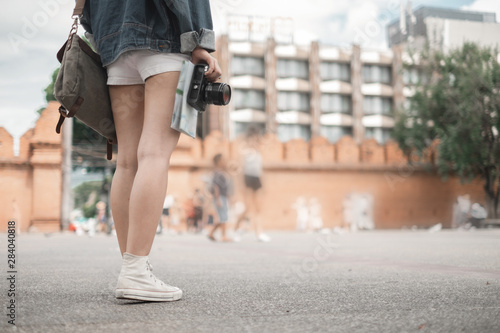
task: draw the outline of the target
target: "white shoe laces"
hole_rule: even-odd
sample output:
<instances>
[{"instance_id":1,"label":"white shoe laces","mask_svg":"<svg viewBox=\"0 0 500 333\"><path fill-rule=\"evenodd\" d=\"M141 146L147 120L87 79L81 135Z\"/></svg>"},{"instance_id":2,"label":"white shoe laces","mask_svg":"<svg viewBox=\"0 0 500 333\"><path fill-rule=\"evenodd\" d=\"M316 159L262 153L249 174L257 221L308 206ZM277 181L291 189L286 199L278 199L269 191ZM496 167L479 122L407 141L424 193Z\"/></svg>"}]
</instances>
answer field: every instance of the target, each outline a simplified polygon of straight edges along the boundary
<instances>
[{"instance_id":1,"label":"white shoe laces","mask_svg":"<svg viewBox=\"0 0 500 333\"><path fill-rule=\"evenodd\" d=\"M149 276L154 279L155 283L159 283L157 282L159 281L163 287L164 283L161 281L157 280L155 275L152 273L153 269L153 267L149 261L149 258L146 262L146 271L147 269L150 273Z\"/></svg>"},{"instance_id":2,"label":"white shoe laces","mask_svg":"<svg viewBox=\"0 0 500 333\"><path fill-rule=\"evenodd\" d=\"M153 271L153 267L151 263L149 262L149 258L146 262L149 270L150 271L152 272Z\"/></svg>"}]
</instances>

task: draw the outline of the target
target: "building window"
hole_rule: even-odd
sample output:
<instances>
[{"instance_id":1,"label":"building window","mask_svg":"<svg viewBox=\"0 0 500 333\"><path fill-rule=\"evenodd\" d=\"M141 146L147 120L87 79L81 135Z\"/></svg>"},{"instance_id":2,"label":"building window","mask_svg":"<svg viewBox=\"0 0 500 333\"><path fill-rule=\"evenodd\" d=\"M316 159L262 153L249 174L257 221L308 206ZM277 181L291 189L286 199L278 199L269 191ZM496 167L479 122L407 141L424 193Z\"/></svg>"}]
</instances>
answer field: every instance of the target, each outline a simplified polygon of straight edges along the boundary
<instances>
[{"instance_id":1,"label":"building window","mask_svg":"<svg viewBox=\"0 0 500 333\"><path fill-rule=\"evenodd\" d=\"M320 66L320 72L322 80L326 81L331 80L338 80L348 82L350 82L351 78L350 70L350 66L349 64L330 62L322 62Z\"/></svg>"},{"instance_id":2,"label":"building window","mask_svg":"<svg viewBox=\"0 0 500 333\"><path fill-rule=\"evenodd\" d=\"M277 98L277 106L280 111L287 111L292 110L297 111L308 112L310 108L310 102L309 93L297 92L279 91Z\"/></svg>"},{"instance_id":3,"label":"building window","mask_svg":"<svg viewBox=\"0 0 500 333\"><path fill-rule=\"evenodd\" d=\"M238 89L234 89L232 98L234 105L235 109L246 109L248 108L260 110L265 110L265 95L264 91L260 90L254 90L250 89L248 90Z\"/></svg>"},{"instance_id":4,"label":"building window","mask_svg":"<svg viewBox=\"0 0 500 333\"><path fill-rule=\"evenodd\" d=\"M308 141L311 136L311 130L309 125L295 124L279 124L277 130L277 134L280 141L285 142L290 140L299 138Z\"/></svg>"},{"instance_id":5,"label":"building window","mask_svg":"<svg viewBox=\"0 0 500 333\"><path fill-rule=\"evenodd\" d=\"M321 109L323 113L341 113L352 114L352 100L350 95L330 94L321 94Z\"/></svg>"},{"instance_id":6,"label":"building window","mask_svg":"<svg viewBox=\"0 0 500 333\"><path fill-rule=\"evenodd\" d=\"M366 127L365 130L365 138L370 139L370 138L374 138L379 144L383 144L388 141L391 137L392 129L375 127Z\"/></svg>"},{"instance_id":7,"label":"building window","mask_svg":"<svg viewBox=\"0 0 500 333\"><path fill-rule=\"evenodd\" d=\"M233 56L231 60L231 68L232 74L236 76L239 75L249 75L261 77L264 77L265 73L265 67L263 58L238 56Z\"/></svg>"},{"instance_id":8,"label":"building window","mask_svg":"<svg viewBox=\"0 0 500 333\"><path fill-rule=\"evenodd\" d=\"M277 64L277 76L280 78L299 78L309 80L309 68L308 61L304 60L286 59L278 59Z\"/></svg>"},{"instance_id":9,"label":"building window","mask_svg":"<svg viewBox=\"0 0 500 333\"><path fill-rule=\"evenodd\" d=\"M352 136L353 134L352 127L336 126L329 126L323 125L320 129L321 136L327 138L329 142L334 143L344 136L348 135Z\"/></svg>"},{"instance_id":10,"label":"building window","mask_svg":"<svg viewBox=\"0 0 500 333\"><path fill-rule=\"evenodd\" d=\"M248 130L249 126L256 127L259 129L261 134L265 133L265 125L264 123L246 122L233 122L234 128L233 126L234 132L234 136L237 137L246 134Z\"/></svg>"},{"instance_id":11,"label":"building window","mask_svg":"<svg viewBox=\"0 0 500 333\"><path fill-rule=\"evenodd\" d=\"M366 115L375 114L392 115L392 98L383 97L379 96L364 96L364 112Z\"/></svg>"},{"instance_id":12,"label":"building window","mask_svg":"<svg viewBox=\"0 0 500 333\"><path fill-rule=\"evenodd\" d=\"M392 77L392 72L391 67L387 66L369 65L363 65L363 79L365 83L376 83L391 84L392 80L391 75Z\"/></svg>"},{"instance_id":13,"label":"building window","mask_svg":"<svg viewBox=\"0 0 500 333\"><path fill-rule=\"evenodd\" d=\"M408 68L403 70L403 81L405 85L410 86L415 85L420 83L425 84L427 81L425 76L420 69L414 67L412 68Z\"/></svg>"}]
</instances>

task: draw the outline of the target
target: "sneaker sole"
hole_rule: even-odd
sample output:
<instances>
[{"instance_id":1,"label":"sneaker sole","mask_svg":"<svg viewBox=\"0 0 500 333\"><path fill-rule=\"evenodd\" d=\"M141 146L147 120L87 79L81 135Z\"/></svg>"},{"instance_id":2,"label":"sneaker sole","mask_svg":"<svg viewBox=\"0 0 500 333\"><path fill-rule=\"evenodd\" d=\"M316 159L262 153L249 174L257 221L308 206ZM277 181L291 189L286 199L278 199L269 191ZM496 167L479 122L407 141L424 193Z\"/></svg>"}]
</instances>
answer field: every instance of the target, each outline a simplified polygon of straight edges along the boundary
<instances>
[{"instance_id":1,"label":"sneaker sole","mask_svg":"<svg viewBox=\"0 0 500 333\"><path fill-rule=\"evenodd\" d=\"M167 302L171 301L175 301L181 299L182 295L182 290L167 293L163 292L157 292L141 290L133 289L116 289L115 294L116 298L121 299L129 299L145 301Z\"/></svg>"}]
</instances>

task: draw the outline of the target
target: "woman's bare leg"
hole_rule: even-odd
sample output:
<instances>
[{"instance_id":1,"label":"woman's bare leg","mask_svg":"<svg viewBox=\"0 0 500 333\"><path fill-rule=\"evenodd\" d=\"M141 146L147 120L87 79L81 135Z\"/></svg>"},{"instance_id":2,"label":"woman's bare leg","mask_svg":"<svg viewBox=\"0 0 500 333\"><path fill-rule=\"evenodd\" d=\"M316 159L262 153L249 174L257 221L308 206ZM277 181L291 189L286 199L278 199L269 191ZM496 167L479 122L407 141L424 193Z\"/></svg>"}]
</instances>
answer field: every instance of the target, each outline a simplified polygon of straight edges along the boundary
<instances>
[{"instance_id":1,"label":"woman's bare leg","mask_svg":"<svg viewBox=\"0 0 500 333\"><path fill-rule=\"evenodd\" d=\"M224 241L229 241L232 239L227 238L226 235L226 223L228 222L221 224L221 240Z\"/></svg>"},{"instance_id":2,"label":"woman's bare leg","mask_svg":"<svg viewBox=\"0 0 500 333\"><path fill-rule=\"evenodd\" d=\"M248 212L247 205L245 205L245 209L239 216L236 222L234 230L237 231L239 230L243 221L243 220L247 218Z\"/></svg>"},{"instance_id":3,"label":"woman's bare leg","mask_svg":"<svg viewBox=\"0 0 500 333\"><path fill-rule=\"evenodd\" d=\"M255 231L258 238L262 233L262 228L260 218L260 208L261 210L260 195L259 190L255 191L254 191L249 195L251 198L252 203L251 216L251 220L254 225Z\"/></svg>"},{"instance_id":4,"label":"woman's bare leg","mask_svg":"<svg viewBox=\"0 0 500 333\"><path fill-rule=\"evenodd\" d=\"M138 167L131 193L129 210L130 216L126 251L137 256L145 256L149 254L154 239L156 227L161 214L167 186L167 177L170 157L177 144L179 137L179 133L170 127L179 72L168 72L149 77L145 84L145 106L143 127L137 152Z\"/></svg>"},{"instance_id":5,"label":"woman's bare leg","mask_svg":"<svg viewBox=\"0 0 500 333\"><path fill-rule=\"evenodd\" d=\"M214 235L216 230L220 227L221 224L219 222L218 213L217 213L215 208L213 208L212 212L213 220L213 224L211 230L208 235L209 238L213 240L215 240L215 239ZM215 206L215 203L214 204Z\"/></svg>"},{"instance_id":6,"label":"woman's bare leg","mask_svg":"<svg viewBox=\"0 0 500 333\"><path fill-rule=\"evenodd\" d=\"M251 201L250 195L251 197L250 191L249 189L245 187L244 190L244 206L245 204L244 210L239 216L236 222L235 226L234 231L238 231L241 227L242 224L244 220L249 218L250 204L251 206L250 199Z\"/></svg>"},{"instance_id":7,"label":"woman's bare leg","mask_svg":"<svg viewBox=\"0 0 500 333\"><path fill-rule=\"evenodd\" d=\"M129 203L132 186L137 169L137 150L142 130L142 126L144 114L144 85L132 85L128 86L109 86L115 126L119 140L116 169L113 177L110 195L110 202L119 245L122 256L125 251L127 246L127 238L129 222Z\"/></svg>"}]
</instances>

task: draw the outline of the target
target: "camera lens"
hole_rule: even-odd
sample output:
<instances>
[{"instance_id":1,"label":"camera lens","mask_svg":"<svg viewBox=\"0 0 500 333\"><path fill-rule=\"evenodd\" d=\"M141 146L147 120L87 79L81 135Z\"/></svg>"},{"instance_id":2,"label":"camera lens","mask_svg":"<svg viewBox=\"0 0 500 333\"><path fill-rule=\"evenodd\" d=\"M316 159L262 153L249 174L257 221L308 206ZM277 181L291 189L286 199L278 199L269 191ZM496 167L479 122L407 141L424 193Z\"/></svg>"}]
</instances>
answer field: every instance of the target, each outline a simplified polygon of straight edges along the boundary
<instances>
[{"instance_id":1,"label":"camera lens","mask_svg":"<svg viewBox=\"0 0 500 333\"><path fill-rule=\"evenodd\" d=\"M224 83L207 83L205 90L205 102L209 104L220 105L226 105L230 102L231 96L231 89L229 85Z\"/></svg>"}]
</instances>

